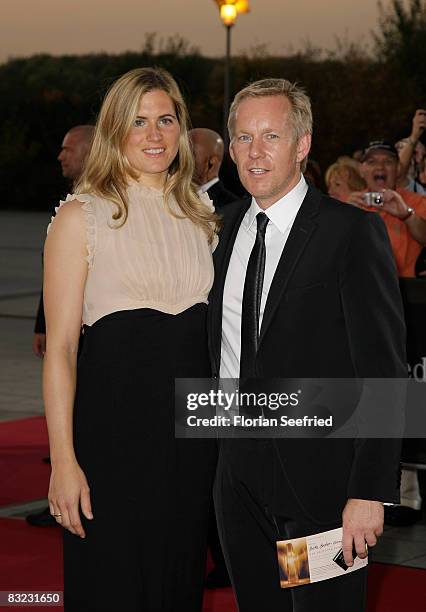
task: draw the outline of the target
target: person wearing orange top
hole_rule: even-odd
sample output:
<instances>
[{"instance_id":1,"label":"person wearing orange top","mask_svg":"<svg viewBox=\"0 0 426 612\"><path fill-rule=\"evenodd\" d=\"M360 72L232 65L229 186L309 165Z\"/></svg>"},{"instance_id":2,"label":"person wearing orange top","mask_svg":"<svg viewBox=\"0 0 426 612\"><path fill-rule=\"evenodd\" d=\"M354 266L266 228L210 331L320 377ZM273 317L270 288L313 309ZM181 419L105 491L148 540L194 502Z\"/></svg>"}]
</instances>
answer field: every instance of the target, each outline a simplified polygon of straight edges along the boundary
<instances>
[{"instance_id":1,"label":"person wearing orange top","mask_svg":"<svg viewBox=\"0 0 426 612\"><path fill-rule=\"evenodd\" d=\"M426 197L406 190L396 187L398 172L398 154L395 148L391 143L382 140L370 142L364 150L360 168L361 174L367 185L367 192L382 192L383 202L381 206L369 206L365 198L365 191L354 192L349 195L348 203L379 214L382 218L386 225L391 243L398 272L400 277L414 277L416 261L422 249L426 244Z\"/></svg>"},{"instance_id":2,"label":"person wearing orange top","mask_svg":"<svg viewBox=\"0 0 426 612\"><path fill-rule=\"evenodd\" d=\"M386 225L399 275L403 278L414 278L416 263L426 242L426 197L396 186L400 170L400 164L396 148L387 141L371 141L363 151L360 170L370 192L381 192L383 201L381 206L367 206L365 191L351 193L348 199L349 203L380 214ZM394 526L408 526L420 519L422 502L416 470L403 470L401 480L401 505L385 507L385 523ZM424 306L420 304L412 305L404 299L408 334L407 355L411 367L424 357Z\"/></svg>"}]
</instances>

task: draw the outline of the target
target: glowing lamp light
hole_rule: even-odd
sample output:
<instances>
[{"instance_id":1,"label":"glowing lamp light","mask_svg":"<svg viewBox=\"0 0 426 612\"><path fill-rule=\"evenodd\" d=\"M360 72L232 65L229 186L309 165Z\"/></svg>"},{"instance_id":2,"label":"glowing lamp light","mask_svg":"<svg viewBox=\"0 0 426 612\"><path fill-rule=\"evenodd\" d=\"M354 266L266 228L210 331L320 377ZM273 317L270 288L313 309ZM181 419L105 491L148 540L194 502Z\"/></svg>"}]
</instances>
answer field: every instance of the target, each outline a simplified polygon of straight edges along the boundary
<instances>
[{"instance_id":1,"label":"glowing lamp light","mask_svg":"<svg viewBox=\"0 0 426 612\"><path fill-rule=\"evenodd\" d=\"M231 58L231 31L239 13L247 13L250 11L249 0L213 0L219 9L221 20L226 29L226 47L224 81L224 98L223 129L223 134L225 147L228 143L227 121L229 109L230 93L230 80Z\"/></svg>"},{"instance_id":2,"label":"glowing lamp light","mask_svg":"<svg viewBox=\"0 0 426 612\"><path fill-rule=\"evenodd\" d=\"M237 2L235 4L237 11L237 13L248 13L250 10L249 5L249 1L247 0L237 0Z\"/></svg>"},{"instance_id":3,"label":"glowing lamp light","mask_svg":"<svg viewBox=\"0 0 426 612\"><path fill-rule=\"evenodd\" d=\"M237 8L236 4L223 4L220 8L220 15L223 22L225 26L232 26L235 22L237 15Z\"/></svg>"},{"instance_id":4,"label":"glowing lamp light","mask_svg":"<svg viewBox=\"0 0 426 612\"><path fill-rule=\"evenodd\" d=\"M229 27L235 24L238 14L242 13L246 13L250 12L249 0L214 0L220 11L220 16L222 21L224 25Z\"/></svg>"}]
</instances>

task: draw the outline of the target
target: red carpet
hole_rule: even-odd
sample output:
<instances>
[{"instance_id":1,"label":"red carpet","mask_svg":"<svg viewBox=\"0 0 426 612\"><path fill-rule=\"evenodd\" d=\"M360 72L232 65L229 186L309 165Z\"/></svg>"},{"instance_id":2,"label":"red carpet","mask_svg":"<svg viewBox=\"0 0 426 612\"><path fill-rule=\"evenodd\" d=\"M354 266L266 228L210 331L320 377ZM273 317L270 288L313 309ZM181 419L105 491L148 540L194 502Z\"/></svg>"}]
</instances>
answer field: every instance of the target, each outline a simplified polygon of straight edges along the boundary
<instances>
[{"instance_id":1,"label":"red carpet","mask_svg":"<svg viewBox=\"0 0 426 612\"><path fill-rule=\"evenodd\" d=\"M0 519L0 591L15 589L36 590L61 590L63 585L61 550L61 535L59 529L39 529L28 526L24 521L13 519ZM379 564L374 564L370 567L368 612L426 612L426 570ZM203 612L237 612L231 589L224 589L205 593ZM53 608L37 607L37 610L51 611Z\"/></svg>"},{"instance_id":2,"label":"red carpet","mask_svg":"<svg viewBox=\"0 0 426 612\"><path fill-rule=\"evenodd\" d=\"M0 591L23 590L29 591L34 590L62 590L63 579L61 549L61 534L59 528L41 529L32 527L22 520L1 518L0 523ZM7 607L0 607L1 610L34 610L47 612L54 610L59 610L63 608L42 606L32 607Z\"/></svg>"},{"instance_id":3,"label":"red carpet","mask_svg":"<svg viewBox=\"0 0 426 612\"><path fill-rule=\"evenodd\" d=\"M0 423L0 506L9 505L47 497L48 486L50 473L50 466L43 463L42 458L48 455L48 442L46 425L44 417L33 417Z\"/></svg>"},{"instance_id":4,"label":"red carpet","mask_svg":"<svg viewBox=\"0 0 426 612\"><path fill-rule=\"evenodd\" d=\"M369 575L367 612L426 612L426 570L386 564L373 563L370 568Z\"/></svg>"},{"instance_id":5,"label":"red carpet","mask_svg":"<svg viewBox=\"0 0 426 612\"><path fill-rule=\"evenodd\" d=\"M39 529L28 526L25 521L14 519L0 519L0 591L15 589L28 590L62 590L63 578L62 573L61 534L59 529ZM43 416L0 423L0 506L42 498L47 495L50 467L42 463L42 458L48 454L46 425ZM369 582L369 592L367 612L426 612L426 570L379 564L373 564L370 569ZM236 607L231 589L206 592L203 612L236 612ZM52 611L52 607L37 607L37 610ZM3 609L24 609L4 607Z\"/></svg>"}]
</instances>

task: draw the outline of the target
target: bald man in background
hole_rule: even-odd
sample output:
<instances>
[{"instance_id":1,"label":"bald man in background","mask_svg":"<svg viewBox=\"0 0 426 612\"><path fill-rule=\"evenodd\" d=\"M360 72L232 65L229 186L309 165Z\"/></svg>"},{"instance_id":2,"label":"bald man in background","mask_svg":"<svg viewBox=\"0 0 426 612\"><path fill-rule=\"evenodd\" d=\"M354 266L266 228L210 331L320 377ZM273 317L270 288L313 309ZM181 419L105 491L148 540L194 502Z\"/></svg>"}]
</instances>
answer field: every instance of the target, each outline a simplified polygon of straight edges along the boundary
<instances>
[{"instance_id":1,"label":"bald man in background","mask_svg":"<svg viewBox=\"0 0 426 612\"><path fill-rule=\"evenodd\" d=\"M189 133L193 150L195 163L195 169L193 178L195 183L199 186L199 193L207 193L210 198L213 202L215 209L219 209L229 203L238 199L238 197L226 188L223 183L219 178L219 172L224 156L224 143L220 135L216 132L207 128L193 128Z\"/></svg>"},{"instance_id":2,"label":"bald man in background","mask_svg":"<svg viewBox=\"0 0 426 612\"><path fill-rule=\"evenodd\" d=\"M84 163L89 152L93 138L94 132L94 126L90 125L79 125L72 128L66 133L61 146L61 150L57 159L61 164L63 177L70 179L74 184L82 174Z\"/></svg>"},{"instance_id":3,"label":"bald man in background","mask_svg":"<svg viewBox=\"0 0 426 612\"><path fill-rule=\"evenodd\" d=\"M62 142L61 149L57 159L61 164L63 177L69 179L74 184L82 174L84 163L90 149L94 132L94 126L90 125L78 125L73 127L66 133ZM43 295L41 292L39 305L37 313L32 345L34 353L41 358L44 356L46 345L46 337L45 322L43 304Z\"/></svg>"}]
</instances>

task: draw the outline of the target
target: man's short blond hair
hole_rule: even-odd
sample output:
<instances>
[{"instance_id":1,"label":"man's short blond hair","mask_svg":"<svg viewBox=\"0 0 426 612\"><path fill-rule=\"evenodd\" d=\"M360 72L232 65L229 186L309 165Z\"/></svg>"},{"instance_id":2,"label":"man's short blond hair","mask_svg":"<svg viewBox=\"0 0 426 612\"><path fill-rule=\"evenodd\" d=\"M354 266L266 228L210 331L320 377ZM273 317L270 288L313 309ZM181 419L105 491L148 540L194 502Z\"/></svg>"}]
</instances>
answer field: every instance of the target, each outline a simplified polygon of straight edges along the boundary
<instances>
[{"instance_id":1,"label":"man's short blond hair","mask_svg":"<svg viewBox=\"0 0 426 612\"><path fill-rule=\"evenodd\" d=\"M274 78L259 80L250 84L237 93L230 107L228 122L228 129L231 142L232 140L237 110L242 101L248 98L256 98L272 96L283 96L289 101L291 109L291 123L294 141L299 142L301 138L307 134L311 135L313 130L313 120L310 100L302 87L285 79ZM304 159L301 165L302 172L304 171L307 159Z\"/></svg>"}]
</instances>

